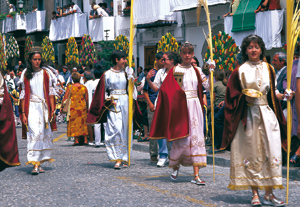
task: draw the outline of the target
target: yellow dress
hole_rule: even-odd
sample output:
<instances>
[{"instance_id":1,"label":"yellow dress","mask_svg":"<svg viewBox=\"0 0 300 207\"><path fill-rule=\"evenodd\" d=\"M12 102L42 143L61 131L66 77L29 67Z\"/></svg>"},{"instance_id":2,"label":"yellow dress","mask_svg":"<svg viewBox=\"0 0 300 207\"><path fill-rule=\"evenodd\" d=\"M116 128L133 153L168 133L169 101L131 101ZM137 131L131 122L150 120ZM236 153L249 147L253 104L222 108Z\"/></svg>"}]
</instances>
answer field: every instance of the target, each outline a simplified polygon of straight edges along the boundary
<instances>
[{"instance_id":1,"label":"yellow dress","mask_svg":"<svg viewBox=\"0 0 300 207\"><path fill-rule=\"evenodd\" d=\"M70 114L68 123L68 127L67 134L69 137L72 136L81 136L88 135L87 126L86 122L87 116L86 103L85 98L87 91L86 87L84 85L76 86L73 85L71 91L72 89L70 97L71 99L70 110ZM70 91L71 86L68 86L68 87Z\"/></svg>"}]
</instances>

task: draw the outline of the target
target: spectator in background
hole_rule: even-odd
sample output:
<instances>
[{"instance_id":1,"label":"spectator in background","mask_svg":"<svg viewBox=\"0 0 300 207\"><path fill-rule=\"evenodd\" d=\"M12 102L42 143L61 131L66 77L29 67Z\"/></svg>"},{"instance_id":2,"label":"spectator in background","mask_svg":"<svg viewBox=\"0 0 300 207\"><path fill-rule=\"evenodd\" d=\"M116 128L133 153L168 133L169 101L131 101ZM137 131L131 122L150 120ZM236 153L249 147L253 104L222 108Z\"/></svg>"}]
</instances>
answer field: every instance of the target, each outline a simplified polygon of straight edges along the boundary
<instances>
[{"instance_id":1,"label":"spectator in background","mask_svg":"<svg viewBox=\"0 0 300 207\"><path fill-rule=\"evenodd\" d=\"M67 5L63 6L63 11L62 15L64 16L68 14L68 12Z\"/></svg>"},{"instance_id":2,"label":"spectator in background","mask_svg":"<svg viewBox=\"0 0 300 207\"><path fill-rule=\"evenodd\" d=\"M61 17L63 12L61 7L57 6L57 8L56 13L57 17Z\"/></svg>"},{"instance_id":3,"label":"spectator in background","mask_svg":"<svg viewBox=\"0 0 300 207\"><path fill-rule=\"evenodd\" d=\"M138 80L137 78L138 82L141 82L145 76L144 74L143 67L139 66L137 69L137 74Z\"/></svg>"},{"instance_id":4,"label":"spectator in background","mask_svg":"<svg viewBox=\"0 0 300 207\"><path fill-rule=\"evenodd\" d=\"M19 68L22 64L22 61L20 59L18 62L18 65L15 66L14 70L15 74Z\"/></svg>"},{"instance_id":5,"label":"spectator in background","mask_svg":"<svg viewBox=\"0 0 300 207\"><path fill-rule=\"evenodd\" d=\"M107 7L107 3L103 3L102 6L103 10L105 10L109 16L112 16L112 14L111 10Z\"/></svg>"},{"instance_id":6,"label":"spectator in background","mask_svg":"<svg viewBox=\"0 0 300 207\"><path fill-rule=\"evenodd\" d=\"M223 14L223 18L224 18L228 16L233 16L237 9L239 5L240 1L241 0L232 0L230 4L229 11L229 12L224 15Z\"/></svg>"},{"instance_id":7,"label":"spectator in background","mask_svg":"<svg viewBox=\"0 0 300 207\"><path fill-rule=\"evenodd\" d=\"M79 6L73 2L70 3L71 6L70 6L72 10L71 9L71 13L82 13L82 12Z\"/></svg>"},{"instance_id":8,"label":"spectator in background","mask_svg":"<svg viewBox=\"0 0 300 207\"><path fill-rule=\"evenodd\" d=\"M17 89L18 86L18 83L20 79L21 75L22 72L18 70L16 75L14 79L14 83Z\"/></svg>"},{"instance_id":9,"label":"spectator in background","mask_svg":"<svg viewBox=\"0 0 300 207\"><path fill-rule=\"evenodd\" d=\"M32 6L32 10L33 8L32 12L34 12L38 11L37 6L33 5L35 6Z\"/></svg>"},{"instance_id":10,"label":"spectator in background","mask_svg":"<svg viewBox=\"0 0 300 207\"><path fill-rule=\"evenodd\" d=\"M254 12L256 13L262 11L260 12L271 10L279 10L281 9L280 0L262 0L259 6Z\"/></svg>"},{"instance_id":11,"label":"spectator in background","mask_svg":"<svg viewBox=\"0 0 300 207\"><path fill-rule=\"evenodd\" d=\"M94 79L94 74L90 71L85 71L84 74L84 80L85 84L84 84L87 89L88 93L88 101L89 103L88 108L89 110L92 101L93 95L92 97L93 89L94 91L97 86L98 82L99 81L95 82ZM89 145L91 145L95 146L94 137L93 129L92 125L89 125L87 126L89 138Z\"/></svg>"},{"instance_id":12,"label":"spectator in background","mask_svg":"<svg viewBox=\"0 0 300 207\"><path fill-rule=\"evenodd\" d=\"M89 17L92 19L92 18L103 17L107 17L109 16L106 11L104 11L99 5L95 5L93 6L94 14L94 15Z\"/></svg>"},{"instance_id":13,"label":"spectator in background","mask_svg":"<svg viewBox=\"0 0 300 207\"><path fill-rule=\"evenodd\" d=\"M53 11L52 14L52 18L50 19L55 20L57 16L57 15L56 11Z\"/></svg>"},{"instance_id":14,"label":"spectator in background","mask_svg":"<svg viewBox=\"0 0 300 207\"><path fill-rule=\"evenodd\" d=\"M9 9L10 7L9 12L9 13L17 11L16 10L16 9L14 5L13 4L9 4Z\"/></svg>"},{"instance_id":15,"label":"spectator in background","mask_svg":"<svg viewBox=\"0 0 300 207\"><path fill-rule=\"evenodd\" d=\"M71 93L70 96L70 114L67 115L67 119L68 123L67 131L68 137L75 137L75 140L73 146L78 146L79 144L79 140L80 136L84 136L84 145L88 145L87 136L88 134L86 121L89 103L88 102L88 93L87 88L83 85L79 83L81 78L81 75L77 72L73 72L71 76L72 76L72 80L74 81L74 84L68 86L63 100L62 103L69 97L69 93Z\"/></svg>"},{"instance_id":16,"label":"spectator in background","mask_svg":"<svg viewBox=\"0 0 300 207\"><path fill-rule=\"evenodd\" d=\"M62 70L64 71L59 74L62 75L64 79L65 84L66 83L71 74L70 73L67 67L68 66L63 66Z\"/></svg>"}]
</instances>

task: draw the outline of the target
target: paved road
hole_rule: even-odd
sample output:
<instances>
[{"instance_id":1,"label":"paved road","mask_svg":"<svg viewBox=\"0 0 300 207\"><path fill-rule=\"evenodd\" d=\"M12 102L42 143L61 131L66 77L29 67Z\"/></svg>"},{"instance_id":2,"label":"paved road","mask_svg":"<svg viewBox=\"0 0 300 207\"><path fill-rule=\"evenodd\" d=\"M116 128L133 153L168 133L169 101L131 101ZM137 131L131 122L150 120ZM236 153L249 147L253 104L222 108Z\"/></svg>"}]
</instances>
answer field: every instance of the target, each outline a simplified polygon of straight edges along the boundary
<instances>
[{"instance_id":1,"label":"paved road","mask_svg":"<svg viewBox=\"0 0 300 207\"><path fill-rule=\"evenodd\" d=\"M199 186L190 183L193 172L191 167L184 167L180 169L180 175L177 181L172 181L169 177L172 170L167 167L159 168L149 162L149 156L147 152L133 150L132 155L132 164L130 168L115 170L113 168L114 163L108 162L105 147L97 148L86 146L81 146L73 147L71 142L67 140L65 132L65 125L60 125L58 132L54 133L55 138L53 156L56 162L49 164L45 164L46 173L35 176L29 175L32 167L25 165L26 159L26 140L20 139L20 129L17 129L21 166L7 169L0 174L1 185L1 190L0 207L13 206L132 206L246 206L250 206L251 195L250 191L231 191L226 188L229 181L229 168L223 167L215 167L216 178L213 183L212 166L209 166L200 170L200 175L206 182L207 186ZM289 206L300 206L299 194L300 192L300 185L299 181L290 181L290 187ZM276 189L275 193L281 198L285 198L285 190L280 191Z\"/></svg>"}]
</instances>

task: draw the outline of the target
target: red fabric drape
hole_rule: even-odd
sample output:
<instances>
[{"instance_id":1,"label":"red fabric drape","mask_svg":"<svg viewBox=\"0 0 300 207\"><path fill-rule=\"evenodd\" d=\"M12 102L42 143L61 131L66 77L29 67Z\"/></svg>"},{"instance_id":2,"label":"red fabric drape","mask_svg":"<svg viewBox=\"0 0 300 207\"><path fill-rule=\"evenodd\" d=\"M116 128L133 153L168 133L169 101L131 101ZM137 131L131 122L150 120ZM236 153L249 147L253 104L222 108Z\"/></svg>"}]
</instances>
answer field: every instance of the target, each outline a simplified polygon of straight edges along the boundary
<instances>
[{"instance_id":1,"label":"red fabric drape","mask_svg":"<svg viewBox=\"0 0 300 207\"><path fill-rule=\"evenodd\" d=\"M189 135L189 118L186 97L185 93L178 84L174 77L174 68L172 68L163 82L160 88L158 97L157 104L150 129L150 135L149 133L151 139L167 139L167 141L172 141L180 139L185 138ZM194 68L195 70L198 81L198 97L200 101L202 108L203 106L203 96L202 81L198 69Z\"/></svg>"},{"instance_id":2,"label":"red fabric drape","mask_svg":"<svg viewBox=\"0 0 300 207\"><path fill-rule=\"evenodd\" d=\"M3 103L1 107L0 105L0 171L4 170L7 167L20 165L18 149L17 143L17 139L15 126L15 122L13 112L12 104L6 87L4 83L4 94Z\"/></svg>"}]
</instances>

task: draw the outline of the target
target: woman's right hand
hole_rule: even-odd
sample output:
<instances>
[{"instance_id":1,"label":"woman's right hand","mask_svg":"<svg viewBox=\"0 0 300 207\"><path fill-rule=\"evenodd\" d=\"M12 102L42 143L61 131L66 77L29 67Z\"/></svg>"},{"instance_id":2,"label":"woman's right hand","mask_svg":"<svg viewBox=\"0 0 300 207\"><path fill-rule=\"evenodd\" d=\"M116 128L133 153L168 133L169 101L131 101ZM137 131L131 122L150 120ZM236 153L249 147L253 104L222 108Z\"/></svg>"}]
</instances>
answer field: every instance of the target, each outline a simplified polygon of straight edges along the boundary
<instances>
[{"instance_id":1,"label":"woman's right hand","mask_svg":"<svg viewBox=\"0 0 300 207\"><path fill-rule=\"evenodd\" d=\"M25 125L29 124L28 123L25 113L22 113L22 123Z\"/></svg>"},{"instance_id":2,"label":"woman's right hand","mask_svg":"<svg viewBox=\"0 0 300 207\"><path fill-rule=\"evenodd\" d=\"M148 72L146 79L148 80L146 81L150 81L151 78L155 76L155 71L156 70L152 69Z\"/></svg>"}]
</instances>

